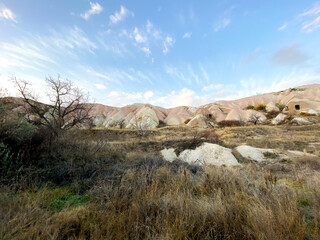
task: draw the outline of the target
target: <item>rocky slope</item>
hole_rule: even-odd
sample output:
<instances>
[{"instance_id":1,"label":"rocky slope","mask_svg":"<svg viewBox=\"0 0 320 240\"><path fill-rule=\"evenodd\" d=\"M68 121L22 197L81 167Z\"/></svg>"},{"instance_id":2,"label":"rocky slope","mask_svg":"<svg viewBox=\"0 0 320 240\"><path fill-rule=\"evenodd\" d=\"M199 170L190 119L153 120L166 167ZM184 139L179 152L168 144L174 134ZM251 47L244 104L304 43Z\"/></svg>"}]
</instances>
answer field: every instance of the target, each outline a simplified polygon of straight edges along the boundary
<instances>
[{"instance_id":1,"label":"rocky slope","mask_svg":"<svg viewBox=\"0 0 320 240\"><path fill-rule=\"evenodd\" d=\"M264 112L254 110L253 107L257 106L260 104L265 105L265 112L277 112L285 115L280 115L271 122L273 124L279 124L284 121L288 114L293 115L298 115L302 113L306 115L316 115L320 114L320 84L313 84L289 89L278 92L259 95L231 101L217 101L197 108L193 107L184 106L168 109L148 104L134 104L119 108L100 104L87 104L92 108L91 115L94 120L94 125L98 127L111 127L130 128L147 129L154 128L165 125L175 125L186 124L191 127L203 127L214 126L223 120L249 122L263 122L267 119ZM17 99L11 98L11 100L21 106L23 104L21 99ZM297 119L296 122L307 123Z\"/></svg>"},{"instance_id":2,"label":"rocky slope","mask_svg":"<svg viewBox=\"0 0 320 240\"><path fill-rule=\"evenodd\" d=\"M196 108L192 107L184 106L166 109L161 107L153 106L149 104L134 104L119 108L95 104L93 106L92 116L95 118L94 124L99 127L114 127L137 128L154 128L162 124L171 125L177 125L185 123L191 127L206 127L220 122L224 120L240 121L247 122L256 119L257 123L266 121L266 117L264 113L252 109L244 110L249 106L256 106L260 104L266 105L266 112L281 112L285 114L299 114L302 112L306 114L315 115L320 114L320 84L313 84L289 89L282 91L254 96L232 101L219 101Z\"/></svg>"}]
</instances>

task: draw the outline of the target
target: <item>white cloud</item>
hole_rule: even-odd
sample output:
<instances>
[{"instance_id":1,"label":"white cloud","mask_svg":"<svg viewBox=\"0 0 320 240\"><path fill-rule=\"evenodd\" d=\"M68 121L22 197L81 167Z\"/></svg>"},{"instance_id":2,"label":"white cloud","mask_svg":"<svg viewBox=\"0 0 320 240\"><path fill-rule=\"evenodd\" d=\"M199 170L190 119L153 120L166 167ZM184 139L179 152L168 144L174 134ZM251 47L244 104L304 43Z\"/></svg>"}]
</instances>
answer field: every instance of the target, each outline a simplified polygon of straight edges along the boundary
<instances>
[{"instance_id":1,"label":"white cloud","mask_svg":"<svg viewBox=\"0 0 320 240\"><path fill-rule=\"evenodd\" d=\"M175 42L175 41L172 37L168 36L167 36L163 42L163 53L165 54L169 52L169 47L173 46Z\"/></svg>"},{"instance_id":2,"label":"white cloud","mask_svg":"<svg viewBox=\"0 0 320 240\"><path fill-rule=\"evenodd\" d=\"M129 93L116 91L112 91L108 94L107 98L108 104L112 105L113 106L117 106L119 107L134 103L142 99L143 96L142 93Z\"/></svg>"},{"instance_id":3,"label":"white cloud","mask_svg":"<svg viewBox=\"0 0 320 240\"><path fill-rule=\"evenodd\" d=\"M300 14L299 17L303 18L304 20L303 25L302 23L302 28L301 30L305 32L310 33L319 28L320 28L320 2L316 2L312 8Z\"/></svg>"},{"instance_id":4,"label":"white cloud","mask_svg":"<svg viewBox=\"0 0 320 240\"><path fill-rule=\"evenodd\" d=\"M141 49L148 57L151 53L151 51L149 47L142 47Z\"/></svg>"},{"instance_id":5,"label":"white cloud","mask_svg":"<svg viewBox=\"0 0 320 240\"><path fill-rule=\"evenodd\" d=\"M184 106L193 106L194 104L193 95L195 94L192 90L185 88L184 88L177 94L173 94L171 97L171 107Z\"/></svg>"},{"instance_id":6,"label":"white cloud","mask_svg":"<svg viewBox=\"0 0 320 240\"><path fill-rule=\"evenodd\" d=\"M219 21L214 24L214 31L217 32L225 28L230 25L231 21L231 19L227 18L223 18L223 19Z\"/></svg>"},{"instance_id":7,"label":"white cloud","mask_svg":"<svg viewBox=\"0 0 320 240\"><path fill-rule=\"evenodd\" d=\"M304 12L299 15L301 17L307 16L311 16L316 15L320 13L320 2L316 2L312 8Z\"/></svg>"},{"instance_id":8,"label":"white cloud","mask_svg":"<svg viewBox=\"0 0 320 240\"><path fill-rule=\"evenodd\" d=\"M278 31L282 31L286 29L288 25L286 24L284 24L278 28Z\"/></svg>"},{"instance_id":9,"label":"white cloud","mask_svg":"<svg viewBox=\"0 0 320 240\"><path fill-rule=\"evenodd\" d=\"M211 84L211 85L203 87L203 89L201 90L206 91L221 90L225 87L224 86L223 84Z\"/></svg>"},{"instance_id":10,"label":"white cloud","mask_svg":"<svg viewBox=\"0 0 320 240\"><path fill-rule=\"evenodd\" d=\"M94 85L98 90L102 90L106 89L106 86L102 84L94 84Z\"/></svg>"},{"instance_id":11,"label":"white cloud","mask_svg":"<svg viewBox=\"0 0 320 240\"><path fill-rule=\"evenodd\" d=\"M188 38L190 38L192 34L192 32L188 32L184 33L184 35L182 37L183 39Z\"/></svg>"},{"instance_id":12,"label":"white cloud","mask_svg":"<svg viewBox=\"0 0 320 240\"><path fill-rule=\"evenodd\" d=\"M90 4L91 8L89 10L82 14L80 16L86 20L88 20L89 19L91 15L95 15L101 13L103 11L103 7L98 3L96 3L90 2Z\"/></svg>"},{"instance_id":13,"label":"white cloud","mask_svg":"<svg viewBox=\"0 0 320 240\"><path fill-rule=\"evenodd\" d=\"M186 83L191 84L191 79L187 77L185 73L178 69L177 67L170 65L171 66L166 66L165 69L166 73L172 77L175 81L180 79L181 80L185 82Z\"/></svg>"},{"instance_id":14,"label":"white cloud","mask_svg":"<svg viewBox=\"0 0 320 240\"><path fill-rule=\"evenodd\" d=\"M140 33L138 28L136 27L134 30L133 35L134 33L134 37L137 43L145 43L147 40L147 38L142 36Z\"/></svg>"},{"instance_id":15,"label":"white cloud","mask_svg":"<svg viewBox=\"0 0 320 240\"><path fill-rule=\"evenodd\" d=\"M148 100L153 97L154 93L152 91L148 91L144 93L144 97L147 101Z\"/></svg>"},{"instance_id":16,"label":"white cloud","mask_svg":"<svg viewBox=\"0 0 320 240\"><path fill-rule=\"evenodd\" d=\"M206 70L204 68L200 63L199 67L200 65L200 69L201 71L203 76L207 83L209 83L210 80Z\"/></svg>"},{"instance_id":17,"label":"white cloud","mask_svg":"<svg viewBox=\"0 0 320 240\"><path fill-rule=\"evenodd\" d=\"M115 24L122 21L129 16L134 16L134 13L130 11L126 8L124 6L120 6L120 10L118 13L117 11L113 14L115 15L111 15L109 16L110 22L110 24Z\"/></svg>"},{"instance_id":18,"label":"white cloud","mask_svg":"<svg viewBox=\"0 0 320 240\"><path fill-rule=\"evenodd\" d=\"M188 64L188 69L189 73L191 76L196 82L198 85L200 83L199 78L200 77L196 74L194 72L191 66L189 65Z\"/></svg>"},{"instance_id":19,"label":"white cloud","mask_svg":"<svg viewBox=\"0 0 320 240\"><path fill-rule=\"evenodd\" d=\"M312 32L317 29L320 28L320 16L319 16L310 22L305 22L302 27L302 30L308 33Z\"/></svg>"},{"instance_id":20,"label":"white cloud","mask_svg":"<svg viewBox=\"0 0 320 240\"><path fill-rule=\"evenodd\" d=\"M18 22L16 21L16 17L15 15L10 9L6 8L1 8L0 13L0 18L5 18L3 19L11 20L15 22Z\"/></svg>"}]
</instances>

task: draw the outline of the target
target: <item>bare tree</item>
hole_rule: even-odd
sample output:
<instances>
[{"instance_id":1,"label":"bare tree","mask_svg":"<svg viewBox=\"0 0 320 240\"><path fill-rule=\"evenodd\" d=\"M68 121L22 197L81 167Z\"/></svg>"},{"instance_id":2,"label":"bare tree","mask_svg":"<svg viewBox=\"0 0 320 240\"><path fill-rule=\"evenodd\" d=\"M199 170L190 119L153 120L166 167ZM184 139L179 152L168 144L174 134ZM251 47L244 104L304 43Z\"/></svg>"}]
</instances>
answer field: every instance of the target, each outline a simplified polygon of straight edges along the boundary
<instances>
[{"instance_id":1,"label":"bare tree","mask_svg":"<svg viewBox=\"0 0 320 240\"><path fill-rule=\"evenodd\" d=\"M49 104L44 104L39 102L34 94L30 89L30 83L24 80L15 78L12 79L25 103L29 114L32 116L36 116L36 118L29 117L29 121L42 125L50 129L56 136L63 130L67 130L73 127L82 125L83 124L90 124L91 120L89 113L90 113L91 107L84 103L87 103L89 98L88 94L83 92L80 88L76 87L70 80L63 80L58 77L57 79L50 78L46 78L47 91L47 95L50 102Z\"/></svg>"}]
</instances>

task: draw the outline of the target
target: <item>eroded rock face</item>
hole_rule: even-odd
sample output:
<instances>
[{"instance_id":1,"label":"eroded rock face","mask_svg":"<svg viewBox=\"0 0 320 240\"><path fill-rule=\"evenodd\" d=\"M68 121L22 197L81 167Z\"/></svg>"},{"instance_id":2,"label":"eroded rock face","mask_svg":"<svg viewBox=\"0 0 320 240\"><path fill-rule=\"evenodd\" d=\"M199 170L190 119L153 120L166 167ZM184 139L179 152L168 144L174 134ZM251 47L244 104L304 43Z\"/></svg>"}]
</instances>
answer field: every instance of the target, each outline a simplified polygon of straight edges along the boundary
<instances>
[{"instance_id":1,"label":"eroded rock face","mask_svg":"<svg viewBox=\"0 0 320 240\"><path fill-rule=\"evenodd\" d=\"M154 110L148 107L144 107L133 117L132 118L127 126L127 128L145 129L149 129L156 128L159 124L159 120Z\"/></svg>"},{"instance_id":2,"label":"eroded rock face","mask_svg":"<svg viewBox=\"0 0 320 240\"><path fill-rule=\"evenodd\" d=\"M177 158L179 159L186 162L190 164L205 165L210 165L223 166L221 165L231 166L240 165L237 160L232 153L232 150L218 145L216 144L207 143L203 143L202 145L198 147L194 150L186 150L180 153L179 157Z\"/></svg>"},{"instance_id":3,"label":"eroded rock face","mask_svg":"<svg viewBox=\"0 0 320 240\"><path fill-rule=\"evenodd\" d=\"M192 127L206 128L207 126L205 115L204 117L202 114L199 114L197 115L188 122L187 126Z\"/></svg>"},{"instance_id":4,"label":"eroded rock face","mask_svg":"<svg viewBox=\"0 0 320 240\"><path fill-rule=\"evenodd\" d=\"M271 122L273 125L277 125L283 123L285 120L287 116L287 115L281 113L277 115Z\"/></svg>"},{"instance_id":5,"label":"eroded rock face","mask_svg":"<svg viewBox=\"0 0 320 240\"><path fill-rule=\"evenodd\" d=\"M234 109L230 111L225 120L239 121L248 122L254 122L255 120L260 123L261 123L265 122L267 118L266 117L263 113L253 110L248 110Z\"/></svg>"},{"instance_id":6,"label":"eroded rock face","mask_svg":"<svg viewBox=\"0 0 320 240\"><path fill-rule=\"evenodd\" d=\"M269 112L280 112L280 109L272 102L271 102L267 104L266 107L266 111Z\"/></svg>"}]
</instances>

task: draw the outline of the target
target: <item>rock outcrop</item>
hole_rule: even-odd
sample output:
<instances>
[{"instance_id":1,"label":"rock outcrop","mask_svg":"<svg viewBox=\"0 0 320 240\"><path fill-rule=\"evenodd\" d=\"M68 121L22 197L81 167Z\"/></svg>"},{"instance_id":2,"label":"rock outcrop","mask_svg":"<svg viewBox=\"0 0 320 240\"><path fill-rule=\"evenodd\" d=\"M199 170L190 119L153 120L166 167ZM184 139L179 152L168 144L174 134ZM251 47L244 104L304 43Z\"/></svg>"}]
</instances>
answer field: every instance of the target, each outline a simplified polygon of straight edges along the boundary
<instances>
[{"instance_id":1,"label":"rock outcrop","mask_svg":"<svg viewBox=\"0 0 320 240\"><path fill-rule=\"evenodd\" d=\"M266 105L266 112L281 112L287 114L311 116L315 116L320 114L320 84L313 84L289 89L282 91L273 93L263 94L232 101L219 101L201 106L197 108L193 107L184 106L166 109L148 104L133 104L119 108L100 104L87 104L88 107L92 108L91 117L94 119L93 124L98 127L110 127L133 128L137 125L147 128L154 128L160 125L177 125L184 124L186 120L190 120L187 126L204 128L209 125L211 126L224 120L233 120L247 122L261 123L266 121L265 113L260 111L248 110L243 110L249 106L256 106L260 104ZM23 113L26 106L22 99L9 97L4 100L18 106L12 110ZM278 124L282 121L283 115L278 115L271 124ZM298 118L291 123L297 124L311 124ZM278 106L282 106L280 110ZM51 115L47 113L48 117Z\"/></svg>"},{"instance_id":2,"label":"rock outcrop","mask_svg":"<svg viewBox=\"0 0 320 240\"><path fill-rule=\"evenodd\" d=\"M165 160L170 161L170 162L176 159L176 158L182 161L186 162L190 164L203 165L208 165L223 166L221 165L229 166L233 166L240 165L237 160L232 153L232 150L215 144L208 143L204 143L198 147L194 150L185 150L179 154L178 158L174 153L174 149L165 149L161 151L161 153Z\"/></svg>"},{"instance_id":3,"label":"rock outcrop","mask_svg":"<svg viewBox=\"0 0 320 240\"><path fill-rule=\"evenodd\" d=\"M156 128L159 124L159 120L154 110L148 107L144 107L146 108L142 108L134 117L132 117L129 123L126 127L126 128L143 129L149 129Z\"/></svg>"},{"instance_id":4,"label":"rock outcrop","mask_svg":"<svg viewBox=\"0 0 320 240\"><path fill-rule=\"evenodd\" d=\"M235 149L242 157L246 159L255 161L260 162L271 160L280 157L280 155L272 149L269 149L257 148L245 145L243 145L235 148Z\"/></svg>"},{"instance_id":5,"label":"rock outcrop","mask_svg":"<svg viewBox=\"0 0 320 240\"><path fill-rule=\"evenodd\" d=\"M266 117L263 113L253 110L246 110L234 109L230 111L225 120L239 121L246 122L257 122L261 123L265 122L267 118Z\"/></svg>"},{"instance_id":6,"label":"rock outcrop","mask_svg":"<svg viewBox=\"0 0 320 240\"><path fill-rule=\"evenodd\" d=\"M292 119L291 122L292 124L303 125L309 125L313 123L303 118L300 117L296 117Z\"/></svg>"},{"instance_id":7,"label":"rock outcrop","mask_svg":"<svg viewBox=\"0 0 320 240\"><path fill-rule=\"evenodd\" d=\"M281 113L277 115L271 122L273 125L277 125L283 123L287 117L287 115Z\"/></svg>"},{"instance_id":8,"label":"rock outcrop","mask_svg":"<svg viewBox=\"0 0 320 240\"><path fill-rule=\"evenodd\" d=\"M271 102L267 104L266 107L266 111L269 112L280 112L280 109L272 102Z\"/></svg>"}]
</instances>

